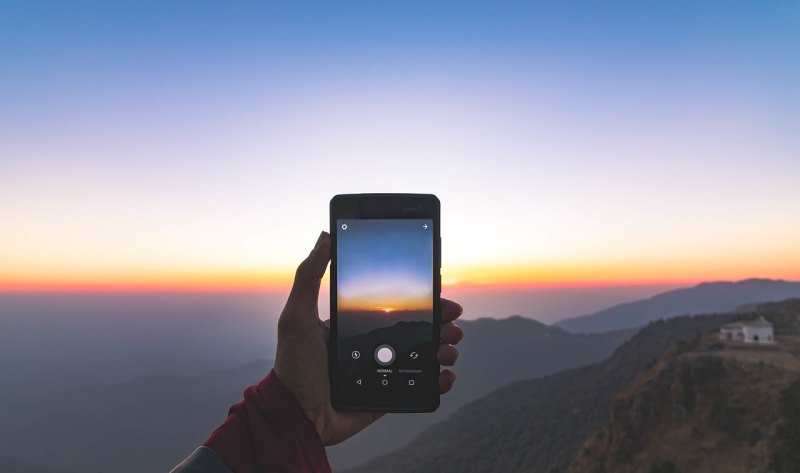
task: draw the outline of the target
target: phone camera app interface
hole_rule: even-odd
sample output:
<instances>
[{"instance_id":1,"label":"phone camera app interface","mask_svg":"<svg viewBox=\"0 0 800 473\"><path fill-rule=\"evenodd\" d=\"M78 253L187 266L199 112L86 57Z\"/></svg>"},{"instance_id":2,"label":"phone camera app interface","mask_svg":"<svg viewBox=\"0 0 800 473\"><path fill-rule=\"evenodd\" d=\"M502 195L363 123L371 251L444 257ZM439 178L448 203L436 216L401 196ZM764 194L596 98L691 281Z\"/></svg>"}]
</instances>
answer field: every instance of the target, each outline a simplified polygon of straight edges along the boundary
<instances>
[{"instance_id":1,"label":"phone camera app interface","mask_svg":"<svg viewBox=\"0 0 800 473\"><path fill-rule=\"evenodd\" d=\"M397 399L412 400L416 395L422 400L431 393L422 391L432 384L431 359L434 355L433 330L433 264L434 239L431 219L339 219L337 223L337 276L338 384L349 399L394 403Z\"/></svg>"}]
</instances>

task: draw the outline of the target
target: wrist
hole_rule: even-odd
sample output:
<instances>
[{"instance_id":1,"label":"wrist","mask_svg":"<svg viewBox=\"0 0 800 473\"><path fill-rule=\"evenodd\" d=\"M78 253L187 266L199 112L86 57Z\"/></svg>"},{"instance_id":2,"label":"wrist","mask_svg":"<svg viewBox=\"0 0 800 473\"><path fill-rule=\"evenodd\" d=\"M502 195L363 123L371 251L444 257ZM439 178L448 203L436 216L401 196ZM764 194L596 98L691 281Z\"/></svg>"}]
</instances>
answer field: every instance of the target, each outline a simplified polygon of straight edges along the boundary
<instances>
[{"instance_id":1,"label":"wrist","mask_svg":"<svg viewBox=\"0 0 800 473\"><path fill-rule=\"evenodd\" d=\"M281 409L281 417L284 418L291 416L294 420L289 423L292 428L302 432L304 436L309 437L312 432L322 446L326 445L324 427L326 424L322 414L316 409L311 409L306 406L301 391L293 387L291 381L291 377L288 377L288 382L281 378L279 369L273 368L270 374L260 383L259 390L263 392L262 388L268 386L270 390L276 390L282 392L282 396L286 401ZM299 419L302 415L302 421Z\"/></svg>"},{"instance_id":2,"label":"wrist","mask_svg":"<svg viewBox=\"0 0 800 473\"><path fill-rule=\"evenodd\" d=\"M272 371L273 376L296 402L303 412L308 420L313 426L322 444L327 446L331 437L329 427L329 415L327 406L308 402L309 396L304 395L307 390L300 385L294 383L291 375L282 376L283 370L281 370L279 364L276 364Z\"/></svg>"},{"instance_id":3,"label":"wrist","mask_svg":"<svg viewBox=\"0 0 800 473\"><path fill-rule=\"evenodd\" d=\"M330 425L328 409L324 406L321 405L314 408L304 410L308 418L315 428L320 440L324 446L329 446L332 438L329 426Z\"/></svg>"}]
</instances>

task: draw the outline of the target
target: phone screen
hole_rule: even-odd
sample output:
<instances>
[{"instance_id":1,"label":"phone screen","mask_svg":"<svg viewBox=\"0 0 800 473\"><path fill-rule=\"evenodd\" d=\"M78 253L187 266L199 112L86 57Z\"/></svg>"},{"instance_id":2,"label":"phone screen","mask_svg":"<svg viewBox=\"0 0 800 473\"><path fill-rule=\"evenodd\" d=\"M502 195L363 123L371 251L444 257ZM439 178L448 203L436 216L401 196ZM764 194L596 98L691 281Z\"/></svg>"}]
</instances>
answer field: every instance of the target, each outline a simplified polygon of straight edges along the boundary
<instances>
[{"instance_id":1,"label":"phone screen","mask_svg":"<svg viewBox=\"0 0 800 473\"><path fill-rule=\"evenodd\" d=\"M379 404L412 406L429 404L438 374L431 373L439 365L432 362L435 356L434 318L434 221L430 219L336 219L337 270L337 385L344 397L357 405Z\"/></svg>"}]
</instances>

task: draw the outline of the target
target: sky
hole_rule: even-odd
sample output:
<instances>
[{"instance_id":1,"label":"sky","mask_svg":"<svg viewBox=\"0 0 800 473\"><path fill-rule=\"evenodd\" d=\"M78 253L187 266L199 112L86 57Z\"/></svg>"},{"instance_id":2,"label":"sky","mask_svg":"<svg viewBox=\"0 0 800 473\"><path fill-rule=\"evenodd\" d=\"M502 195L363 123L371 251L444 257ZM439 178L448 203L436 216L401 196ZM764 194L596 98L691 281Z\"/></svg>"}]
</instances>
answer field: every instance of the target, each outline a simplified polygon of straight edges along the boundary
<instances>
[{"instance_id":1,"label":"sky","mask_svg":"<svg viewBox=\"0 0 800 473\"><path fill-rule=\"evenodd\" d=\"M434 192L442 202L443 278L444 288L659 284L753 277L800 279L800 4L792 1L438 2L30 2L0 3L0 290L192 289L215 290L285 287L327 223L328 200L340 192Z\"/></svg>"},{"instance_id":2,"label":"sky","mask_svg":"<svg viewBox=\"0 0 800 473\"><path fill-rule=\"evenodd\" d=\"M336 228L337 242L337 301L339 310L380 311L387 313L403 310L432 310L434 258L433 251L433 221L429 219L337 219L337 223L342 229Z\"/></svg>"}]
</instances>

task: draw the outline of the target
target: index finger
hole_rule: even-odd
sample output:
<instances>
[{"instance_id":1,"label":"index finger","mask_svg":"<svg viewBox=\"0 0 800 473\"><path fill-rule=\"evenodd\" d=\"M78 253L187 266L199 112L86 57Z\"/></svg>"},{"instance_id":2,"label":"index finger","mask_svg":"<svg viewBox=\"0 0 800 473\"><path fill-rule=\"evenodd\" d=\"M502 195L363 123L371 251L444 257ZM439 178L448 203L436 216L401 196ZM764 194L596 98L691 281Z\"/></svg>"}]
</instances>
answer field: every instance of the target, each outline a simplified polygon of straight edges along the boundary
<instances>
[{"instance_id":1,"label":"index finger","mask_svg":"<svg viewBox=\"0 0 800 473\"><path fill-rule=\"evenodd\" d=\"M447 299L441 298L441 310L442 308L441 322L444 323L451 322L455 320L463 313L463 309L460 305L453 301Z\"/></svg>"}]
</instances>

